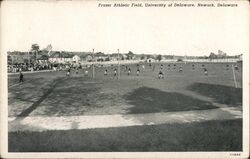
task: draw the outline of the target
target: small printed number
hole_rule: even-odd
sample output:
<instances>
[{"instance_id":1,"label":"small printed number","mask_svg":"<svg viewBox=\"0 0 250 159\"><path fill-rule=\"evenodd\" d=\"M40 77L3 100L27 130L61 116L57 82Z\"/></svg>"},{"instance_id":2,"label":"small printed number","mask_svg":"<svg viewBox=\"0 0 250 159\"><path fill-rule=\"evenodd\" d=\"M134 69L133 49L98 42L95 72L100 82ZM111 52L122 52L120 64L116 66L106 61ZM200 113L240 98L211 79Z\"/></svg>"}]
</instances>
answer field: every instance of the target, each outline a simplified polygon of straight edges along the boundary
<instances>
[{"instance_id":1,"label":"small printed number","mask_svg":"<svg viewBox=\"0 0 250 159\"><path fill-rule=\"evenodd\" d=\"M242 154L238 153L230 153L230 156L240 156Z\"/></svg>"}]
</instances>

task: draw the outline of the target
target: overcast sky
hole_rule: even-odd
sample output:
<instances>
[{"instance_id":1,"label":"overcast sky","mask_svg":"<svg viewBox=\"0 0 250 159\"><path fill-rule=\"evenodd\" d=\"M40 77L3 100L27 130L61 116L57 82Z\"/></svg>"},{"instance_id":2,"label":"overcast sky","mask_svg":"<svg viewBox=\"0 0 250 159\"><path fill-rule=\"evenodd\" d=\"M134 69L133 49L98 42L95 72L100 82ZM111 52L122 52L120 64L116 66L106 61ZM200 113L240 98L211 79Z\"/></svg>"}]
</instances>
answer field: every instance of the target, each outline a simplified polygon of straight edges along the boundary
<instances>
[{"instance_id":1,"label":"overcast sky","mask_svg":"<svg viewBox=\"0 0 250 159\"><path fill-rule=\"evenodd\" d=\"M97 51L101 51L107 53L113 53L119 48L121 52L127 52L130 50L135 53L141 53L186 55L207 55L211 52L215 52L219 49L231 55L244 53L248 53L249 24L248 9L247 11L248 4L242 2L235 8L136 8L101 8L97 6L99 2L81 1L72 2L68 1L53 2L43 1L34 2L28 1L17 2L13 1L2 3L1 17L2 21L2 52L17 50L22 51L28 51L33 43L39 44L41 48L45 48L48 44L52 44L54 50L79 51L91 51L93 47Z\"/></svg>"}]
</instances>

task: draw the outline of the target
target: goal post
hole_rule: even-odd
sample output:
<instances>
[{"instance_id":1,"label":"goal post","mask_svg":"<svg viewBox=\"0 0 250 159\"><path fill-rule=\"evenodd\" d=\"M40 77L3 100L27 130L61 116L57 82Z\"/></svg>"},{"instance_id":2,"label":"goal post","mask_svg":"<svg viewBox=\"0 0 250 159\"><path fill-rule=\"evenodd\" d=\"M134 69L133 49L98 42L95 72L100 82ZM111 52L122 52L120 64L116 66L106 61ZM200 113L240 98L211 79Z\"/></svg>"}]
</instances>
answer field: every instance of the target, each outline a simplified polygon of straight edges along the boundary
<instances>
[{"instance_id":1,"label":"goal post","mask_svg":"<svg viewBox=\"0 0 250 159\"><path fill-rule=\"evenodd\" d=\"M237 83L235 72L233 63L232 65L232 69L234 82L235 88L238 88Z\"/></svg>"}]
</instances>

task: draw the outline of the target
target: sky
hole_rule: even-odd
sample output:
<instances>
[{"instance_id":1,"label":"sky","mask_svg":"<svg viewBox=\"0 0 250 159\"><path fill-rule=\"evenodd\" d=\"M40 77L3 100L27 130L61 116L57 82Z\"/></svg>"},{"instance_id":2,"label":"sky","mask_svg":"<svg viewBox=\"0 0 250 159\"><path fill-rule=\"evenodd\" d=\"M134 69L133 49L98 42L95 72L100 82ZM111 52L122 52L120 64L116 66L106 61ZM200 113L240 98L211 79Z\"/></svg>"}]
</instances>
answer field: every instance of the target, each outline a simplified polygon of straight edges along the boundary
<instances>
[{"instance_id":1,"label":"sky","mask_svg":"<svg viewBox=\"0 0 250 159\"><path fill-rule=\"evenodd\" d=\"M108 3L110 2L93 1L24 1L20 2L16 1L4 1L1 5L1 52L14 51L29 51L32 44L37 43L41 49L51 43L53 50L80 51L90 51L94 48L96 52L113 53L118 49L123 53L130 51L140 54L200 55L208 55L212 52L223 51L230 55L244 54L249 52L249 19L248 4L242 1L238 3L238 7L230 8L113 8L106 8L98 7L98 3Z\"/></svg>"}]
</instances>

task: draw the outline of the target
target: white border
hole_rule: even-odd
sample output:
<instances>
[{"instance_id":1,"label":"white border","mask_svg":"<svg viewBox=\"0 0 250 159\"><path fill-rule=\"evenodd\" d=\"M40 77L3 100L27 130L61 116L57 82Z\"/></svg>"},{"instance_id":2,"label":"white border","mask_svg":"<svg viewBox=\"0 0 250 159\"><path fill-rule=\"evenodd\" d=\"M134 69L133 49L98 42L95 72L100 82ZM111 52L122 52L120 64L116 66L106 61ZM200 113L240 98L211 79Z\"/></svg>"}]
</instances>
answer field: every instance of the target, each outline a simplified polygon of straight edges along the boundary
<instances>
[{"instance_id":1,"label":"white border","mask_svg":"<svg viewBox=\"0 0 250 159\"><path fill-rule=\"evenodd\" d=\"M249 155L249 52L243 54L243 120L243 152L240 153L240 156L230 156L230 154L235 153L239 153L239 152L145 152L141 153L123 152L108 152L102 153L104 152L90 153L7 153L8 143L8 131L7 126L8 122L7 117L8 110L7 106L8 104L7 97L8 93L7 82L7 58L6 53L1 52L0 57L0 86L1 98L0 102L1 116L1 158L56 158L60 157L65 158L247 158ZM249 31L245 34L249 35ZM2 20L2 13L1 18ZM249 27L249 21L248 24ZM2 37L1 40L2 43Z\"/></svg>"}]
</instances>

